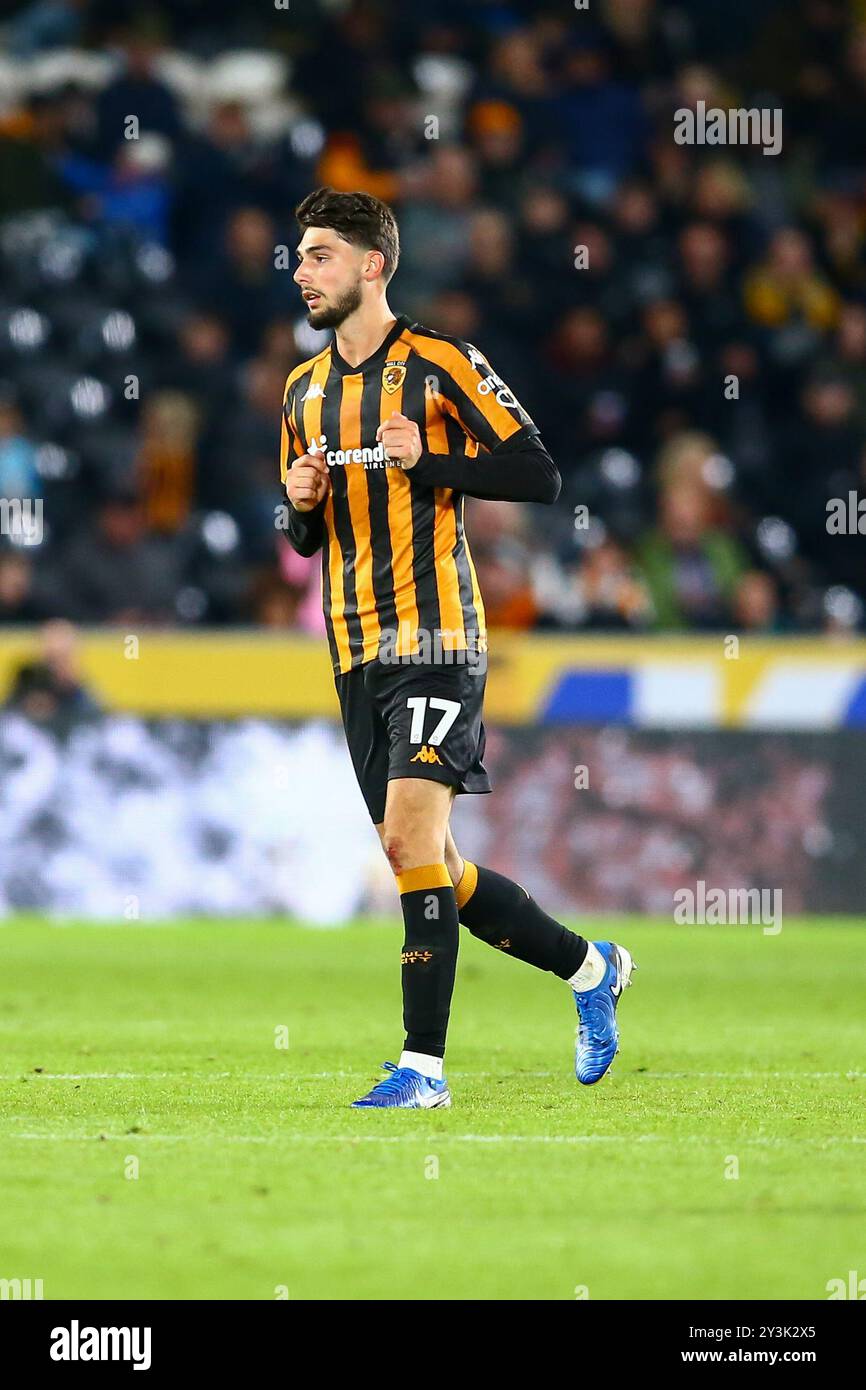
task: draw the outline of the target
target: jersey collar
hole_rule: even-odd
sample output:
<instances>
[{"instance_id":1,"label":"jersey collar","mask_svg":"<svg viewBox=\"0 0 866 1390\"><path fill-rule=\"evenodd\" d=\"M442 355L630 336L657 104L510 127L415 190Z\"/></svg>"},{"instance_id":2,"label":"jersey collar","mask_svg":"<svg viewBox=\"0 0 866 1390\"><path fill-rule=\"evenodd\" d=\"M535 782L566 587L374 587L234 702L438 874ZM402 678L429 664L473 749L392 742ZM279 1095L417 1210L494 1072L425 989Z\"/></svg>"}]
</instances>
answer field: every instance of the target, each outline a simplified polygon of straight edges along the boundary
<instances>
[{"instance_id":1,"label":"jersey collar","mask_svg":"<svg viewBox=\"0 0 866 1390\"><path fill-rule=\"evenodd\" d=\"M398 315L393 326L383 341L373 354L356 366L349 365L339 353L336 346L336 337L332 340L331 349L331 365L334 370L341 375L354 375L363 373L378 362L386 353L393 343L412 322L407 315Z\"/></svg>"}]
</instances>

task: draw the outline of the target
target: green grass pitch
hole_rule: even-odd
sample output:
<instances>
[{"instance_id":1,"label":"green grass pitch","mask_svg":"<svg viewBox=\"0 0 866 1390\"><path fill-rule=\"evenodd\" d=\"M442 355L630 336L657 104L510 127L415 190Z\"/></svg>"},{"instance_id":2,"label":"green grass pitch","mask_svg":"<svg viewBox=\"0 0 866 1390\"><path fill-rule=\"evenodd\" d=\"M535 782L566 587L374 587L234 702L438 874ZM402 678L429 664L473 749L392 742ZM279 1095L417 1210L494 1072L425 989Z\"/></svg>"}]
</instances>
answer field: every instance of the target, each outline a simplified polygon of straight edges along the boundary
<instances>
[{"instance_id":1,"label":"green grass pitch","mask_svg":"<svg viewBox=\"0 0 866 1390\"><path fill-rule=\"evenodd\" d=\"M342 930L315 930L284 923L69 924L15 919L0 928L0 1278L42 1278L45 1298L291 1299L827 1299L827 1281L866 1271L866 1041L863 1023L864 926L853 922L788 922L777 937L750 926L681 927L638 920L573 925L628 944L641 967L619 1010L623 1047L612 1072L598 1087L581 1088L572 1074L575 1012L568 987L463 936L447 1066L455 1103L448 1112L354 1112L347 1104L368 1088L381 1061L399 1055L398 922L357 922Z\"/></svg>"}]
</instances>

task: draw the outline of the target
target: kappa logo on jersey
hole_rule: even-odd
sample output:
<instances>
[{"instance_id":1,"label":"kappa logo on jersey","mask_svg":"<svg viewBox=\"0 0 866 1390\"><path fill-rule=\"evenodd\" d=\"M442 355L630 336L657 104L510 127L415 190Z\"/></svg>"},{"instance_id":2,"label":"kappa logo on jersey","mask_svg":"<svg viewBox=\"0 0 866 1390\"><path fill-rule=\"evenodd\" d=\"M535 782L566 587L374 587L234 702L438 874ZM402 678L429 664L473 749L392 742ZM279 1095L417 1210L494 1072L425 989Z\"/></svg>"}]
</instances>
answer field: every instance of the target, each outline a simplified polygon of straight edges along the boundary
<instances>
[{"instance_id":1,"label":"kappa logo on jersey","mask_svg":"<svg viewBox=\"0 0 866 1390\"><path fill-rule=\"evenodd\" d=\"M317 383L311 383L306 393L301 399L303 401L319 398L326 398L326 394L321 384Z\"/></svg>"},{"instance_id":2,"label":"kappa logo on jersey","mask_svg":"<svg viewBox=\"0 0 866 1390\"><path fill-rule=\"evenodd\" d=\"M435 750L431 748L427 745L423 745L421 749L409 760L412 764L416 761L421 761L422 763L443 765Z\"/></svg>"},{"instance_id":3,"label":"kappa logo on jersey","mask_svg":"<svg viewBox=\"0 0 866 1390\"><path fill-rule=\"evenodd\" d=\"M408 368L404 362L391 360L385 363L382 374L382 386L387 394L394 394L404 382Z\"/></svg>"}]
</instances>

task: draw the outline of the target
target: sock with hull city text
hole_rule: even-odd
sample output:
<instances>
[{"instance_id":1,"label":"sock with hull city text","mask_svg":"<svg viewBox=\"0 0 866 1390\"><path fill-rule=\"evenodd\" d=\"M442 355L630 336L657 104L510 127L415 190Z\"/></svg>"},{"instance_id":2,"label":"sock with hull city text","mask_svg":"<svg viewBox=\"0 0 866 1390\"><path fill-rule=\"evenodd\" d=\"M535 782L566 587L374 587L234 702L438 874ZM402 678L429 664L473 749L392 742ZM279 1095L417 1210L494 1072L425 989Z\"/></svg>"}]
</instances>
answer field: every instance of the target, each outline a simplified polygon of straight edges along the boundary
<instances>
[{"instance_id":1,"label":"sock with hull city text","mask_svg":"<svg viewBox=\"0 0 866 1390\"><path fill-rule=\"evenodd\" d=\"M441 1079L447 1029L456 970L459 939L459 926L456 896L445 862L413 868L396 875L404 921L404 943L401 955L401 973L403 997L403 1019L406 1037L399 1065L410 1066L428 1076Z\"/></svg>"},{"instance_id":2,"label":"sock with hull city text","mask_svg":"<svg viewBox=\"0 0 866 1390\"><path fill-rule=\"evenodd\" d=\"M569 983L585 963L589 942L546 914L524 888L497 872L464 860L464 870L456 890L456 898L460 922L477 938L504 952L543 970L551 972Z\"/></svg>"}]
</instances>

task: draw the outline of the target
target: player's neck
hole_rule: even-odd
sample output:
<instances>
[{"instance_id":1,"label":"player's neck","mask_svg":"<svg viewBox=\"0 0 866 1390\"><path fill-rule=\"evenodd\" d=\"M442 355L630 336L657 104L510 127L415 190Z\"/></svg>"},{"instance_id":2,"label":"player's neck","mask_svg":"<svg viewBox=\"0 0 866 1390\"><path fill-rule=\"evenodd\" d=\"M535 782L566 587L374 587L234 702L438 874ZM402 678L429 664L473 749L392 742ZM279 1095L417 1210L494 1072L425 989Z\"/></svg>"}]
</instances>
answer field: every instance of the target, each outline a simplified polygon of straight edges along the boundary
<instances>
[{"instance_id":1,"label":"player's neck","mask_svg":"<svg viewBox=\"0 0 866 1390\"><path fill-rule=\"evenodd\" d=\"M396 322L396 317L384 299L383 299L374 305L360 307L337 328L335 334L337 350L345 362L352 366L356 366L365 361L376 352Z\"/></svg>"}]
</instances>

